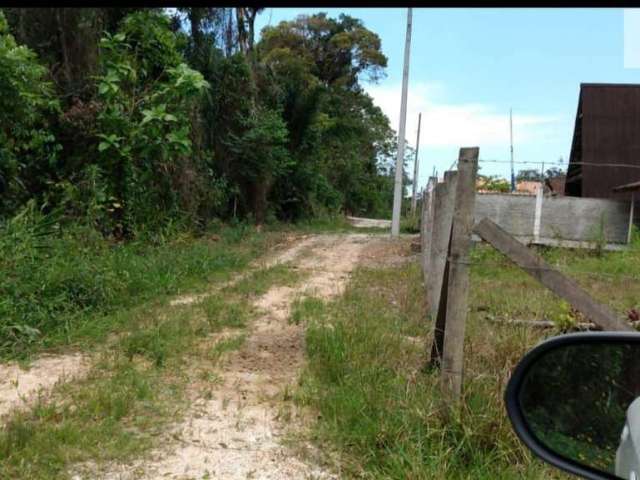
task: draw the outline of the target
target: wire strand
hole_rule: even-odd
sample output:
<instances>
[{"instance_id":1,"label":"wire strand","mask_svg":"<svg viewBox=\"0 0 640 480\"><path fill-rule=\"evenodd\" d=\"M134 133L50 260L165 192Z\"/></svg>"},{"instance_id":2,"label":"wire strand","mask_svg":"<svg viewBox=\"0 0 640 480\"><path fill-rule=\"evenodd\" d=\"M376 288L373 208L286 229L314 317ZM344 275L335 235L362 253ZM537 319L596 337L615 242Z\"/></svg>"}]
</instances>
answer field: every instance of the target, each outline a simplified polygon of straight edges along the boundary
<instances>
[{"instance_id":1,"label":"wire strand","mask_svg":"<svg viewBox=\"0 0 640 480\"><path fill-rule=\"evenodd\" d=\"M634 168L640 169L640 164L631 164L609 163L585 162L573 162L566 164L563 162L558 162L524 161L514 161L513 164L530 164L541 165L541 164L553 166L563 166L580 165L604 167ZM498 163L509 164L512 162L509 160L487 159L479 159L478 162L481 163Z\"/></svg>"},{"instance_id":2,"label":"wire strand","mask_svg":"<svg viewBox=\"0 0 640 480\"><path fill-rule=\"evenodd\" d=\"M550 266L546 267L542 266L522 266L512 262L509 265L525 270L534 271L552 271L564 274L565 275L588 275L596 277L604 277L622 280L627 280L640 281L640 275L614 274L610 273L585 270L579 271L564 271L557 267ZM505 263L497 261L492 261L458 260L454 260L450 257L447 257L447 262L450 263L462 264L470 266L480 266L505 267Z\"/></svg>"}]
</instances>

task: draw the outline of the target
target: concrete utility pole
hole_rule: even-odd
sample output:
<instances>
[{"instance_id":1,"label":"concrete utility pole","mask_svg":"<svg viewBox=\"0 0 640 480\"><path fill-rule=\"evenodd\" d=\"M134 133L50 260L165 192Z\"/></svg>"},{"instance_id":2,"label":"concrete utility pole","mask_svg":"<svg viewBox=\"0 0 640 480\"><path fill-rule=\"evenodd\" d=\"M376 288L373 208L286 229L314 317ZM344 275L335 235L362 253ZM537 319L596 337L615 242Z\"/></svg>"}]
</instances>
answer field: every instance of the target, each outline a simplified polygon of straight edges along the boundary
<instances>
[{"instance_id":1,"label":"concrete utility pole","mask_svg":"<svg viewBox=\"0 0 640 480\"><path fill-rule=\"evenodd\" d=\"M516 190L514 170L514 158L513 141L513 137L512 114L512 109L510 109L510 153L511 175L511 192L514 192Z\"/></svg>"},{"instance_id":2,"label":"concrete utility pole","mask_svg":"<svg viewBox=\"0 0 640 480\"><path fill-rule=\"evenodd\" d=\"M417 136L414 165L413 190L412 198L411 211L412 215L415 215L417 201L416 196L418 178L419 168L419 143L420 139L421 117L421 113L419 113Z\"/></svg>"},{"instance_id":3,"label":"concrete utility pole","mask_svg":"<svg viewBox=\"0 0 640 480\"><path fill-rule=\"evenodd\" d=\"M406 120L407 98L409 67L412 18L412 9L409 7L407 17L407 26L404 59L403 77L401 103L400 118L398 136L398 147L395 176L394 193L391 233L392 236L398 236L400 228L400 219L403 196L403 189L402 180L404 160L405 134Z\"/></svg>"}]
</instances>

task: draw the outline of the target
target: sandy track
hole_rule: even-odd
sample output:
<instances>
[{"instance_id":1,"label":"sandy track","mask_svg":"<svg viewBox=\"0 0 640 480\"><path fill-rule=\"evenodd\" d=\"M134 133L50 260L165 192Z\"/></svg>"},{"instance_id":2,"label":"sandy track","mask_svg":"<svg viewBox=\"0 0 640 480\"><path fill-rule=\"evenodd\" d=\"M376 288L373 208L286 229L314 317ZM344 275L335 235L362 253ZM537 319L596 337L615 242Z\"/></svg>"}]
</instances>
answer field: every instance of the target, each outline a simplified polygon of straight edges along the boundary
<instances>
[{"instance_id":1,"label":"sandy track","mask_svg":"<svg viewBox=\"0 0 640 480\"><path fill-rule=\"evenodd\" d=\"M57 383L67 381L82 375L87 371L89 365L88 358L80 354L71 354L56 356L43 356L31 363L28 369L24 369L15 362L0 365L0 417L3 417L16 408L23 408L29 405L36 399L38 395L50 391Z\"/></svg>"},{"instance_id":2,"label":"sandy track","mask_svg":"<svg viewBox=\"0 0 640 480\"><path fill-rule=\"evenodd\" d=\"M309 275L295 287L273 287L254 303L263 313L250 326L247 339L242 348L227 357L221 368L222 383L213 391L213 398L201 398L193 403L184 421L168 432L167 438L179 439L151 453L148 458L139 460L130 465L112 466L102 477L110 480L151 479L282 479L339 478L310 461L299 458L283 446L282 440L291 425L303 421L296 412L283 410L285 392L295 385L304 360L304 328L288 322L292 302L301 296L312 295L327 298L341 293L364 248L372 241L373 237L361 234L317 235L306 238L277 256L278 263L289 262L293 268L308 269ZM100 476L93 472L88 476L74 478L96 478Z\"/></svg>"}]
</instances>

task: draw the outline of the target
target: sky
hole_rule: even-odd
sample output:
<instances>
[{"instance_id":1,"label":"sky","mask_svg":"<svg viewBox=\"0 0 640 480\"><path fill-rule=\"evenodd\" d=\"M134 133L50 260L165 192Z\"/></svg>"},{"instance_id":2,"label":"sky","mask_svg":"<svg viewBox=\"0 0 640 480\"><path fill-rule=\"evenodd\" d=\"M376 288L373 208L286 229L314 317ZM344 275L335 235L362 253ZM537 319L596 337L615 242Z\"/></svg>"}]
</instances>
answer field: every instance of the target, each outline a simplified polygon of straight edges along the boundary
<instances>
[{"instance_id":1,"label":"sky","mask_svg":"<svg viewBox=\"0 0 640 480\"><path fill-rule=\"evenodd\" d=\"M456 159L460 147L478 146L480 150L480 174L510 177L509 154L509 109L513 109L514 160L516 169L547 167L563 158L565 167L569 157L578 99L580 83L640 83L640 69L624 67L624 10L611 8L583 9L482 9L460 8L440 9L414 8L409 77L406 138L411 146L415 146L419 111L422 112L418 186L422 189L435 167L440 177ZM389 118L394 131L399 129L402 73L407 15L407 9L336 8L267 8L256 20L257 32L267 25L294 18L300 14L311 14L323 11L333 18L342 13L362 19L366 27L380 35L383 53L388 57L387 76L376 84L364 82L364 88Z\"/></svg>"}]
</instances>

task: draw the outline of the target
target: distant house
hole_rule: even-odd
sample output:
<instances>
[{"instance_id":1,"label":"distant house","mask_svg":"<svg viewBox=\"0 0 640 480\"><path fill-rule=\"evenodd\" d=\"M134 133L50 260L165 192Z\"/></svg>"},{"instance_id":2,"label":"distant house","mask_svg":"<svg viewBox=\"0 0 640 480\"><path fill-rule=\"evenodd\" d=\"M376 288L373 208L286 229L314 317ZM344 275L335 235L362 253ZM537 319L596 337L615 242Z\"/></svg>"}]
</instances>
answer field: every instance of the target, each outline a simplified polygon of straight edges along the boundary
<instances>
[{"instance_id":1,"label":"distant house","mask_svg":"<svg viewBox=\"0 0 640 480\"><path fill-rule=\"evenodd\" d=\"M602 198L628 200L632 197L629 191L614 191L615 187L640 180L640 84L581 84L570 157L564 191L567 196Z\"/></svg>"},{"instance_id":2,"label":"distant house","mask_svg":"<svg viewBox=\"0 0 640 480\"><path fill-rule=\"evenodd\" d=\"M543 188L542 182L534 181L521 181L516 183L516 192L519 193L536 194L539 189Z\"/></svg>"}]
</instances>

